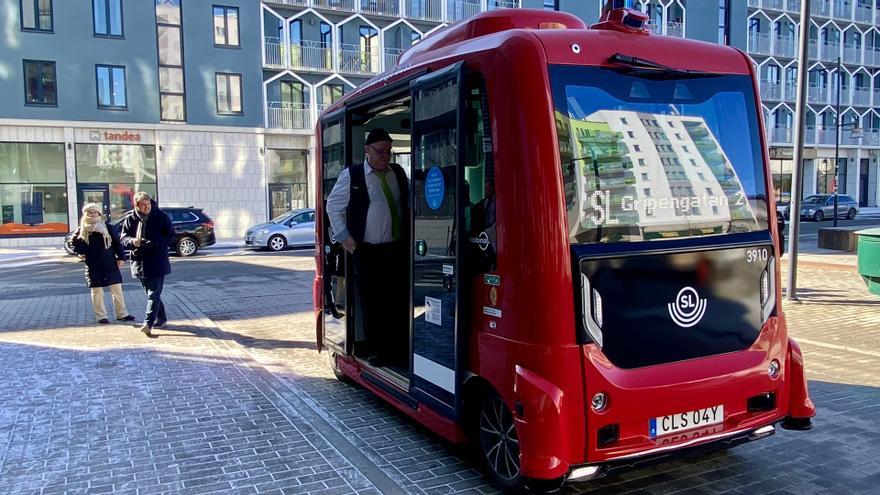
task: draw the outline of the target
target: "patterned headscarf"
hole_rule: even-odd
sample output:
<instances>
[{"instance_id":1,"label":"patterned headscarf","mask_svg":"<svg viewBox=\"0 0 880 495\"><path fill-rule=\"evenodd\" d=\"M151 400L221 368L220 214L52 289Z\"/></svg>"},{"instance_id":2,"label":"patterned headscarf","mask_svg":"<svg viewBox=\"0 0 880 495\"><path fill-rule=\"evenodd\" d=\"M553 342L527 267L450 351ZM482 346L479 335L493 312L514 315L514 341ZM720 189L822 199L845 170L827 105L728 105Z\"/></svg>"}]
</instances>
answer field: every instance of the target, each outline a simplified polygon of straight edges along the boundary
<instances>
[{"instance_id":1,"label":"patterned headscarf","mask_svg":"<svg viewBox=\"0 0 880 495\"><path fill-rule=\"evenodd\" d=\"M95 203L88 203L82 207L82 217L80 223L78 237L88 244L89 242L89 237L91 233L98 233L102 235L104 240L105 248L110 248L112 242L112 238L107 228L101 206ZM88 214L89 211L96 211L100 214L96 217L90 217Z\"/></svg>"}]
</instances>

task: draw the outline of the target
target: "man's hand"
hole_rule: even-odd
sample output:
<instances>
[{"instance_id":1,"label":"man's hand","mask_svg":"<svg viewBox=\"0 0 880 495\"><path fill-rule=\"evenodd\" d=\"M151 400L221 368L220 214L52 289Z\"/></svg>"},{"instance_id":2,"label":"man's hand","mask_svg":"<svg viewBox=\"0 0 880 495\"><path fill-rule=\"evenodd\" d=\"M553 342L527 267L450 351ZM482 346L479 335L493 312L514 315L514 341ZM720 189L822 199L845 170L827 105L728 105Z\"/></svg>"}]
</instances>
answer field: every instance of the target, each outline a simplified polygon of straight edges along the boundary
<instances>
[{"instance_id":1,"label":"man's hand","mask_svg":"<svg viewBox=\"0 0 880 495\"><path fill-rule=\"evenodd\" d=\"M357 244L351 236L342 241L341 243L343 247L349 254L353 254L357 246Z\"/></svg>"},{"instance_id":2,"label":"man's hand","mask_svg":"<svg viewBox=\"0 0 880 495\"><path fill-rule=\"evenodd\" d=\"M136 247L140 247L142 242L141 239L137 238L136 238L132 240L132 244Z\"/></svg>"},{"instance_id":3,"label":"man's hand","mask_svg":"<svg viewBox=\"0 0 880 495\"><path fill-rule=\"evenodd\" d=\"M125 263L123 260L117 260L117 262L118 268L122 269L124 267Z\"/></svg>"}]
</instances>

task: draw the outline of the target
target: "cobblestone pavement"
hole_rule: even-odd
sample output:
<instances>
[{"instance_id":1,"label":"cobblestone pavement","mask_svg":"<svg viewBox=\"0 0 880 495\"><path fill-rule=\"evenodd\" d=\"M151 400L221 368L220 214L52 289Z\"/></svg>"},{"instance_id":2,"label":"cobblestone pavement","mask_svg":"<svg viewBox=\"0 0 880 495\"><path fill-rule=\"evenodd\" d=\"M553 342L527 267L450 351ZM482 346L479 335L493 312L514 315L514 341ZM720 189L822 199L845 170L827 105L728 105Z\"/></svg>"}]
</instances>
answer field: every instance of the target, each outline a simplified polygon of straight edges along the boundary
<instances>
[{"instance_id":1,"label":"cobblestone pavement","mask_svg":"<svg viewBox=\"0 0 880 495\"><path fill-rule=\"evenodd\" d=\"M149 340L127 325L95 326L92 321L85 289L59 280L0 282L0 493L493 493L468 450L447 445L364 390L333 380L324 354L315 352L310 292L313 262L307 255L215 256L185 262L198 264L199 277L186 280L172 275L165 284L171 324ZM801 304L785 304L792 332L804 349L812 396L820 411L813 431L801 433L779 430L774 437L726 451L700 455L620 472L593 483L568 489L572 493L871 493L880 481L880 376L880 298L869 295L849 262L804 256L799 269ZM143 297L130 283L126 295L130 308L143 308ZM247 268L227 276L233 264ZM22 292L24 284L38 288ZM73 267L57 266L59 273Z\"/></svg>"}]
</instances>

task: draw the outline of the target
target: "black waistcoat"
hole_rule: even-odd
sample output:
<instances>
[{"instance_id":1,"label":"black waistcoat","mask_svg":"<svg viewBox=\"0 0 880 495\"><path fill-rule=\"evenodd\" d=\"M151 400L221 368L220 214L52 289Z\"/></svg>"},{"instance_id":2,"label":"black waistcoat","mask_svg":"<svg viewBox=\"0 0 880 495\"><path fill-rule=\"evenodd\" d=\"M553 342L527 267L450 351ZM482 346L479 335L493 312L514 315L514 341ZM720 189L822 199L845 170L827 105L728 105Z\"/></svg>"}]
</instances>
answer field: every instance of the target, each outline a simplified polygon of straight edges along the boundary
<instances>
[{"instance_id":1,"label":"black waistcoat","mask_svg":"<svg viewBox=\"0 0 880 495\"><path fill-rule=\"evenodd\" d=\"M349 167L350 181L350 196L346 214L346 226L349 233L357 243L362 243L365 235L367 216L370 200L367 188L364 168L362 163ZM395 163L389 163L390 167L396 177L400 191L401 217L401 240L407 239L409 228L408 201L409 196L408 187L408 179L401 166Z\"/></svg>"}]
</instances>

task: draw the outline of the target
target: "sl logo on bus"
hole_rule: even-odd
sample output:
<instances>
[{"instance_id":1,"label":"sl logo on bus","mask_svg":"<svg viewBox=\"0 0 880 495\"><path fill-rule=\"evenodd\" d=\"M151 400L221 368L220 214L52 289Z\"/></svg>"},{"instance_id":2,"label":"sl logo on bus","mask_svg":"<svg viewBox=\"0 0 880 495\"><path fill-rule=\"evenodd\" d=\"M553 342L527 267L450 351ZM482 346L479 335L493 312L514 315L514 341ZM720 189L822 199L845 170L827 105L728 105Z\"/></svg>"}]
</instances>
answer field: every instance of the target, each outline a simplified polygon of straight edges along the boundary
<instances>
[{"instance_id":1,"label":"sl logo on bus","mask_svg":"<svg viewBox=\"0 0 880 495\"><path fill-rule=\"evenodd\" d=\"M694 326L701 320L705 313L707 304L707 299L700 299L696 290L691 287L685 287L678 292L674 302L667 304L669 314L674 322L680 327L687 328Z\"/></svg>"}]
</instances>

